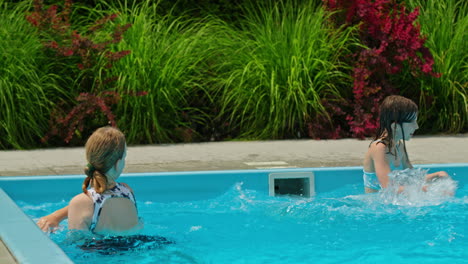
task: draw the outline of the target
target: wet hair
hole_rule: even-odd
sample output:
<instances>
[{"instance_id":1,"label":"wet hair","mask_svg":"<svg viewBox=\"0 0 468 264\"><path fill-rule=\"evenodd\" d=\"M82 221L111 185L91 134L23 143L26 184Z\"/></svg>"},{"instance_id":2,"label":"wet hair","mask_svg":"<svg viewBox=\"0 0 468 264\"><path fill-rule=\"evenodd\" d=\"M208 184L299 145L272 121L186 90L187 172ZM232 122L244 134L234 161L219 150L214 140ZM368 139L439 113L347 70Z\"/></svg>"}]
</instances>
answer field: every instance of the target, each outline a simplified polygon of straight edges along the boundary
<instances>
[{"instance_id":1,"label":"wet hair","mask_svg":"<svg viewBox=\"0 0 468 264\"><path fill-rule=\"evenodd\" d=\"M402 96L392 95L385 98L382 103L380 107L379 122L379 126L374 140L381 139L387 146L391 154L396 156L396 153L391 152L393 146L395 145L393 132L392 125L400 126L402 130L404 151L407 157L405 142L404 133L402 124L406 122L413 122L417 118L418 110L418 106L411 100Z\"/></svg>"},{"instance_id":2,"label":"wet hair","mask_svg":"<svg viewBox=\"0 0 468 264\"><path fill-rule=\"evenodd\" d=\"M97 129L97 130L89 137L85 145L86 157L88 164L84 171L87 176L84 181L82 187L83 192L87 194L87 188L91 182L96 192L103 193L106 189L108 180L105 174L108 171L117 163L117 161L123 157L125 150L126 143L124 134L116 128L108 126Z\"/></svg>"}]
</instances>

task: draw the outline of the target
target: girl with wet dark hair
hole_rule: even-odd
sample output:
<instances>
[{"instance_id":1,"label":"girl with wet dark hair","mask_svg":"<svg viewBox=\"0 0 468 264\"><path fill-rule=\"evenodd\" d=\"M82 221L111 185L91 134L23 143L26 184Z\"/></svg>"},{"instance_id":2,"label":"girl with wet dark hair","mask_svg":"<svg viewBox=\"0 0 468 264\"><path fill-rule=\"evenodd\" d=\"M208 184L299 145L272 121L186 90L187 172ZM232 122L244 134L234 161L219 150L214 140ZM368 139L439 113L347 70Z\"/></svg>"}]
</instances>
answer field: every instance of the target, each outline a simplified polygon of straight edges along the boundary
<instances>
[{"instance_id":1,"label":"girl with wet dark hair","mask_svg":"<svg viewBox=\"0 0 468 264\"><path fill-rule=\"evenodd\" d=\"M417 122L418 106L411 100L401 96L393 95L385 98L380 107L379 124L374 140L372 141L364 158L363 173L364 184L366 193L375 192L387 187L389 183L389 172L397 170L401 170L413 167L408 157L405 142L411 139L414 133L419 127ZM447 177L448 173L440 171L426 175L426 182L438 177ZM402 192L405 186L400 186L398 191Z\"/></svg>"}]
</instances>

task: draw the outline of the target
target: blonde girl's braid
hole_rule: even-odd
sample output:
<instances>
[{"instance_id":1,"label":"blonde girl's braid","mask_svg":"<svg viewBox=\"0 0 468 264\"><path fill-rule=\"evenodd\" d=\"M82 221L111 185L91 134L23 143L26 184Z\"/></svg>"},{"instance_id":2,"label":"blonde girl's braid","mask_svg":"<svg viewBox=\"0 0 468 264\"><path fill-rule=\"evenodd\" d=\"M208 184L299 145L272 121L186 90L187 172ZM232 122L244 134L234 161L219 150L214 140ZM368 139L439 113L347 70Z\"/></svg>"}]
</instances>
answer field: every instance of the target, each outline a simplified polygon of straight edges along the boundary
<instances>
[{"instance_id":1,"label":"blonde girl's braid","mask_svg":"<svg viewBox=\"0 0 468 264\"><path fill-rule=\"evenodd\" d=\"M87 189L91 183L97 193L103 193L107 188L108 179L105 173L111 169L116 164L118 160L122 158L125 150L125 137L123 133L116 128L110 127L103 127L96 130L90 137L86 143L85 147L86 151L86 157L89 163L84 169L86 176L82 186L83 193L87 193Z\"/></svg>"},{"instance_id":2,"label":"blonde girl's braid","mask_svg":"<svg viewBox=\"0 0 468 264\"><path fill-rule=\"evenodd\" d=\"M107 184L107 178L104 174L99 171L96 170L93 165L89 164L85 167L84 171L87 176L84 181L82 187L83 192L87 194L87 189L91 183L97 193L102 193L106 190Z\"/></svg>"},{"instance_id":3,"label":"blonde girl's braid","mask_svg":"<svg viewBox=\"0 0 468 264\"><path fill-rule=\"evenodd\" d=\"M90 183L94 176L95 169L94 168L91 164L88 164L87 167L84 168L85 175L87 176L84 181L82 185L82 189L85 194L87 194L87 189Z\"/></svg>"}]
</instances>

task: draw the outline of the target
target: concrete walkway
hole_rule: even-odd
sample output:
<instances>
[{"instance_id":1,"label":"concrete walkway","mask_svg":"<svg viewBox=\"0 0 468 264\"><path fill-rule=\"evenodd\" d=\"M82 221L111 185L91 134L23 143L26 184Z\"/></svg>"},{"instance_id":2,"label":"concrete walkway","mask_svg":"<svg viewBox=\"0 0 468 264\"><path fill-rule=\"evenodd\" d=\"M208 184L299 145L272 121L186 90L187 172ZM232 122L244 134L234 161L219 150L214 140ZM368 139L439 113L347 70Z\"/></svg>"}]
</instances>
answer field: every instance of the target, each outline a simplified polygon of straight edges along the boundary
<instances>
[{"instance_id":1,"label":"concrete walkway","mask_svg":"<svg viewBox=\"0 0 468 264\"><path fill-rule=\"evenodd\" d=\"M141 172L184 171L218 170L293 167L362 166L362 158L371 140L341 139L339 140L283 140L279 141L221 142L140 146L129 146L127 157L127 166L124 172L130 173ZM24 151L0 151L0 176L82 174L86 161L83 147L69 148L47 149ZM407 143L407 148L412 164L449 163L468 163L468 134L445 136L417 136Z\"/></svg>"}]
</instances>

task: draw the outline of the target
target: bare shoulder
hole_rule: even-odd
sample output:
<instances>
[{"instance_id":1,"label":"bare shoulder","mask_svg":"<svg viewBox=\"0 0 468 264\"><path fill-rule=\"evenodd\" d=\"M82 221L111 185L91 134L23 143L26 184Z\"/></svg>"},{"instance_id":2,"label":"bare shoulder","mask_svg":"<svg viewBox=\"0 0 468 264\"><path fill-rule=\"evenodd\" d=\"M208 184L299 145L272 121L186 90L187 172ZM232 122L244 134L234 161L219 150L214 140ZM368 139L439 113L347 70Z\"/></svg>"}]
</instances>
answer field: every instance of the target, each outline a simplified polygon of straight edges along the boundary
<instances>
[{"instance_id":1,"label":"bare shoulder","mask_svg":"<svg viewBox=\"0 0 468 264\"><path fill-rule=\"evenodd\" d=\"M364 158L363 167L364 171L369 172L374 172L375 170L375 162L379 162L383 160L385 160L386 146L386 145L381 142L377 141L373 141L369 146Z\"/></svg>"},{"instance_id":2,"label":"bare shoulder","mask_svg":"<svg viewBox=\"0 0 468 264\"><path fill-rule=\"evenodd\" d=\"M369 149L371 153L376 154L385 154L387 151L387 146L384 144L380 142L374 142L370 145Z\"/></svg>"},{"instance_id":3,"label":"bare shoulder","mask_svg":"<svg viewBox=\"0 0 468 264\"><path fill-rule=\"evenodd\" d=\"M385 149L386 149L386 144L380 141L375 141L370 144L370 148Z\"/></svg>"},{"instance_id":4,"label":"bare shoulder","mask_svg":"<svg viewBox=\"0 0 468 264\"><path fill-rule=\"evenodd\" d=\"M72 198L69 204L68 217L68 229L84 230L88 230L91 222L94 210L94 204L92 199L87 194L81 193Z\"/></svg>"},{"instance_id":5,"label":"bare shoulder","mask_svg":"<svg viewBox=\"0 0 468 264\"><path fill-rule=\"evenodd\" d=\"M387 154L388 150L386 145L382 143L377 142L373 142L370 147L369 152L370 159L372 159L374 168L375 168L376 164L381 164L388 163L387 158Z\"/></svg>"},{"instance_id":6,"label":"bare shoulder","mask_svg":"<svg viewBox=\"0 0 468 264\"><path fill-rule=\"evenodd\" d=\"M88 195L84 193L80 193L72 198L70 202L70 206L82 206L93 205L93 201L92 200Z\"/></svg>"}]
</instances>

